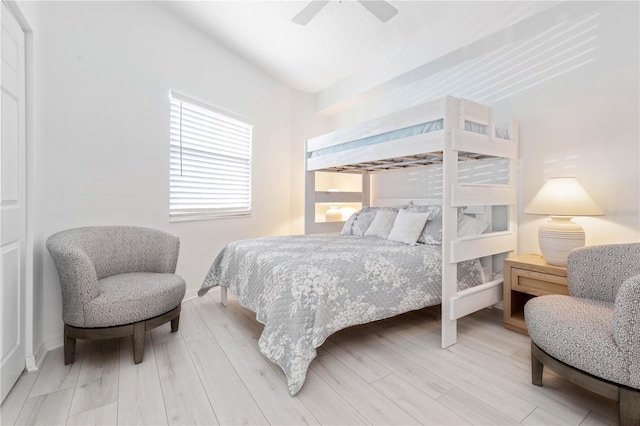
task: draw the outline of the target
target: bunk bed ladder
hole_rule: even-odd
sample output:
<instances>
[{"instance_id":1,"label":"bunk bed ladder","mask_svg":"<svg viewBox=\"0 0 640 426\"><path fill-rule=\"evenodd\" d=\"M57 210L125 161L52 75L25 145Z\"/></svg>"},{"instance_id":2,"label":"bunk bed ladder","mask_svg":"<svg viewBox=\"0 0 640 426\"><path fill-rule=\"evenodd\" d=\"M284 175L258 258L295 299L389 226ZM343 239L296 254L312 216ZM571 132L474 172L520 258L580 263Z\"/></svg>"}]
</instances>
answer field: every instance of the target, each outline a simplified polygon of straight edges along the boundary
<instances>
[{"instance_id":1,"label":"bunk bed ladder","mask_svg":"<svg viewBox=\"0 0 640 426\"><path fill-rule=\"evenodd\" d=\"M510 140L496 138L492 108L465 100L446 98L446 108L444 125L445 137L443 152L443 209L449 209L443 215L443 240L442 331L442 347L445 348L456 343L457 327L457 319L502 300L502 278L493 279L493 270L489 268L489 281L481 285L461 291L457 291L457 263L466 260L491 256L492 265L496 254L516 252L517 242L517 166L518 126L517 121L512 120L510 128ZM469 152L509 159L509 184L461 184L458 180L458 163L460 151ZM497 205L507 205L509 220L507 231L491 232L479 236L462 238L457 238L457 208L463 206L487 206L488 210ZM488 136L465 130L466 120L486 126Z\"/></svg>"}]
</instances>

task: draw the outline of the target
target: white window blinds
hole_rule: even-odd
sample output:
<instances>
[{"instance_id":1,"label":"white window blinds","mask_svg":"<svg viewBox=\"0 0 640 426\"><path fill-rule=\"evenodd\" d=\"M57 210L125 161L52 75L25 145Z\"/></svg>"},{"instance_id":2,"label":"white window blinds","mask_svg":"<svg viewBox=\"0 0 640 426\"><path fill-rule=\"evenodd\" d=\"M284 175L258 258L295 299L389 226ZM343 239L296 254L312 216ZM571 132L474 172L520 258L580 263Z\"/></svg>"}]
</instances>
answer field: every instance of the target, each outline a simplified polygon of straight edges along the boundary
<instances>
[{"instance_id":1,"label":"white window blinds","mask_svg":"<svg viewBox=\"0 0 640 426\"><path fill-rule=\"evenodd\" d=\"M170 129L170 220L174 221L245 216L251 215L251 158L252 126L215 109L173 94L171 100Z\"/></svg>"}]
</instances>

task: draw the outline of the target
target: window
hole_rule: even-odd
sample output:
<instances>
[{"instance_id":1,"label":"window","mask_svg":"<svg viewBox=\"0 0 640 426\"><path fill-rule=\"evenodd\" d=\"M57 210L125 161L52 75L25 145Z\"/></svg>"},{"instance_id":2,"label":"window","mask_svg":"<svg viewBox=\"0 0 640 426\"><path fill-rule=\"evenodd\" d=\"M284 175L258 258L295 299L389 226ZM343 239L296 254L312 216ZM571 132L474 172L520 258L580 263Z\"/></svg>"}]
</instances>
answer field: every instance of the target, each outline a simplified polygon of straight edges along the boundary
<instances>
[{"instance_id":1,"label":"window","mask_svg":"<svg viewBox=\"0 0 640 426\"><path fill-rule=\"evenodd\" d=\"M172 93L171 100L170 129L170 221L178 221L247 216L251 215L251 158L252 126L241 119L220 110Z\"/></svg>"}]
</instances>

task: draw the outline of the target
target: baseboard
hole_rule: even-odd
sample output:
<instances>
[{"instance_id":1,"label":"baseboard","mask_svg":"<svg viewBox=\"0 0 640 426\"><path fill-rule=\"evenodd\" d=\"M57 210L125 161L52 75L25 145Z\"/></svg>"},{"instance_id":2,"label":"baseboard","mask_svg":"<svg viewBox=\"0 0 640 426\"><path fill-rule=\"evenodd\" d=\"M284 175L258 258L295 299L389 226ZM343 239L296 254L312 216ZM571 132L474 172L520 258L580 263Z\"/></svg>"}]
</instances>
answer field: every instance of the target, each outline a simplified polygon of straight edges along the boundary
<instances>
[{"instance_id":1,"label":"baseboard","mask_svg":"<svg viewBox=\"0 0 640 426\"><path fill-rule=\"evenodd\" d=\"M198 297L197 293L198 291L198 289L194 289L186 292L184 297L183 300L186 301Z\"/></svg>"},{"instance_id":2,"label":"baseboard","mask_svg":"<svg viewBox=\"0 0 640 426\"><path fill-rule=\"evenodd\" d=\"M31 372L38 371L42 366L45 360L48 353L47 349L45 347L44 342L41 342L33 355L26 357L26 371Z\"/></svg>"},{"instance_id":3,"label":"baseboard","mask_svg":"<svg viewBox=\"0 0 640 426\"><path fill-rule=\"evenodd\" d=\"M47 351L49 351L57 348L62 346L63 344L63 334L61 333L57 333L44 339L44 346Z\"/></svg>"},{"instance_id":4,"label":"baseboard","mask_svg":"<svg viewBox=\"0 0 640 426\"><path fill-rule=\"evenodd\" d=\"M34 354L26 357L25 363L25 367L28 372L32 372L37 371L41 368L48 354L48 351L45 346L44 342L41 342L37 348Z\"/></svg>"}]
</instances>

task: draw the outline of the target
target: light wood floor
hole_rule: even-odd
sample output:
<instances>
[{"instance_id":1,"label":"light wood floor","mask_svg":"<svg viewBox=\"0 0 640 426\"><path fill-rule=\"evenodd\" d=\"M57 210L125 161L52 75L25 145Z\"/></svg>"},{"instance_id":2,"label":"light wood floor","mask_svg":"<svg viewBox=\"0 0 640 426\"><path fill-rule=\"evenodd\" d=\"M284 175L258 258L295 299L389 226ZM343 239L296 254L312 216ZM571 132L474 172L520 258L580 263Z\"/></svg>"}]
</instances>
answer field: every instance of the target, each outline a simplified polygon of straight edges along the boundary
<instances>
[{"instance_id":1,"label":"light wood floor","mask_svg":"<svg viewBox=\"0 0 640 426\"><path fill-rule=\"evenodd\" d=\"M262 326L231 297L227 309L217 304L219 294L215 290L211 295L184 302L179 332L171 334L168 324L147 334L144 362L134 366L130 338L78 343L75 363L64 367L62 347L50 352L39 372L23 375L1 407L0 424L171 424L176 425L203 424L500 424L553 425L557 424L610 425L616 423L615 403L582 390L548 372L543 376L544 388L530 385L529 337L502 328L500 310L485 310L459 320L459 343L445 350L439 348L439 307L426 309L383 321L344 330L331 337L321 348L309 371L305 385L295 398L288 395L283 374L278 367L263 358L256 347Z\"/></svg>"}]
</instances>

